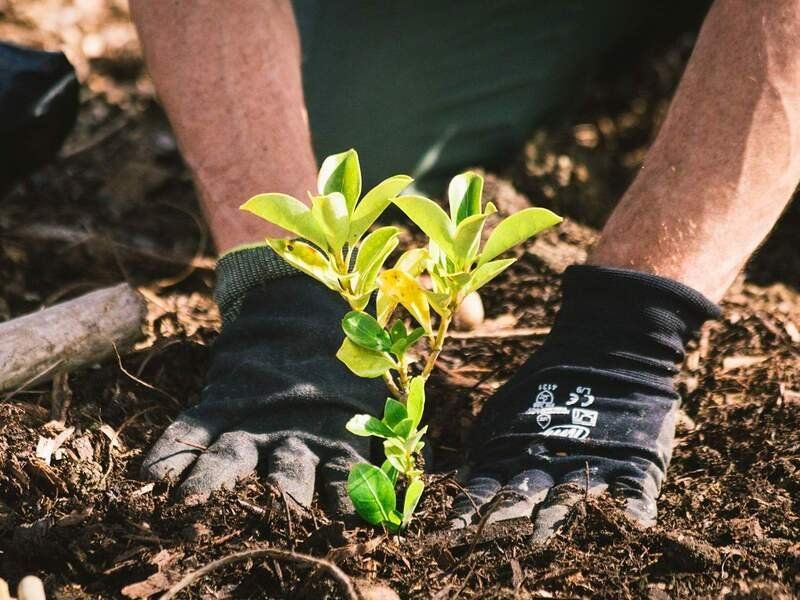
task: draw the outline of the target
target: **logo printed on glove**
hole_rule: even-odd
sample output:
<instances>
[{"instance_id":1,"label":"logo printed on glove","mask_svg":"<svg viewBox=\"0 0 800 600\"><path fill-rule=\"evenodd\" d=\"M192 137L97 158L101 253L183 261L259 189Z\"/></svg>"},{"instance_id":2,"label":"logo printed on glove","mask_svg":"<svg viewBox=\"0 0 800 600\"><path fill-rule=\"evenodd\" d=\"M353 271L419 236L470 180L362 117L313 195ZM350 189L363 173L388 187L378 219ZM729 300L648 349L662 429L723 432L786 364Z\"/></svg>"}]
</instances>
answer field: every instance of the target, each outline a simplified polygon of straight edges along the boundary
<instances>
[{"instance_id":1,"label":"logo printed on glove","mask_svg":"<svg viewBox=\"0 0 800 600\"><path fill-rule=\"evenodd\" d=\"M553 384L545 383L538 386L539 391L536 396L532 407L526 410L524 414L536 416L536 422L541 429L546 429L550 424L552 420L552 415L565 415L569 414L569 409L555 406L555 397L553 393L557 388L557 384Z\"/></svg>"},{"instance_id":2,"label":"logo printed on glove","mask_svg":"<svg viewBox=\"0 0 800 600\"><path fill-rule=\"evenodd\" d=\"M556 425L543 432L543 435L553 437L560 437L574 439L583 439L589 436L589 428L577 425Z\"/></svg>"}]
</instances>

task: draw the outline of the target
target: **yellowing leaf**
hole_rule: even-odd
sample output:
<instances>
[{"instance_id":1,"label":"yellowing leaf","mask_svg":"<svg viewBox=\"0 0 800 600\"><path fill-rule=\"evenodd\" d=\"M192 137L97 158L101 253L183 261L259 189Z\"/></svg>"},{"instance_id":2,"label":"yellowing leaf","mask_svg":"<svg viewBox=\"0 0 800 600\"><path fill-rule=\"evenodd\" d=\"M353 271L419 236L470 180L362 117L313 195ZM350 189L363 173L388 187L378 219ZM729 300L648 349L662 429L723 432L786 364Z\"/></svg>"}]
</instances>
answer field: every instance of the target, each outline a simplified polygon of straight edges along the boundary
<instances>
[{"instance_id":1,"label":"yellowing leaf","mask_svg":"<svg viewBox=\"0 0 800 600\"><path fill-rule=\"evenodd\" d=\"M454 257L453 244L454 227L447 215L435 202L420 196L409 195L396 198L393 202L432 240L450 257Z\"/></svg>"},{"instance_id":2,"label":"yellowing leaf","mask_svg":"<svg viewBox=\"0 0 800 600\"><path fill-rule=\"evenodd\" d=\"M396 175L383 181L370 190L357 204L351 220L349 236L349 240L352 244L363 235L392 201L395 196L413 181L411 177L404 175Z\"/></svg>"},{"instance_id":3,"label":"yellowing leaf","mask_svg":"<svg viewBox=\"0 0 800 600\"><path fill-rule=\"evenodd\" d=\"M298 236L306 239L321 247L326 247L326 241L324 233L314 219L308 206L291 196L284 194L270 193L257 195L251 198L241 206L240 210L247 211Z\"/></svg>"},{"instance_id":4,"label":"yellowing leaf","mask_svg":"<svg viewBox=\"0 0 800 600\"><path fill-rule=\"evenodd\" d=\"M340 193L334 192L327 195L312 198L312 204L311 213L323 232L330 248L337 252L342 248L347 239L349 227L349 219L348 208L344 196Z\"/></svg>"},{"instance_id":5,"label":"yellowing leaf","mask_svg":"<svg viewBox=\"0 0 800 600\"><path fill-rule=\"evenodd\" d=\"M326 257L319 250L299 240L267 239L267 244L288 263L300 271L319 281L334 291L339 291L339 285L337 275Z\"/></svg>"},{"instance_id":6,"label":"yellowing leaf","mask_svg":"<svg viewBox=\"0 0 800 600\"><path fill-rule=\"evenodd\" d=\"M348 209L348 214L352 214L361 192L362 180L358 154L353 148L345 152L328 156L321 165L318 176L318 194L326 195L336 192L340 193L344 196Z\"/></svg>"},{"instance_id":7,"label":"yellowing leaf","mask_svg":"<svg viewBox=\"0 0 800 600\"><path fill-rule=\"evenodd\" d=\"M478 267L483 265L502 253L542 231L561 222L562 218L547 209L537 207L524 209L506 218L497 225L487 241L479 258Z\"/></svg>"},{"instance_id":8,"label":"yellowing leaf","mask_svg":"<svg viewBox=\"0 0 800 600\"><path fill-rule=\"evenodd\" d=\"M347 366L352 372L361 377L368 378L375 378L383 376L389 369L395 367L395 363L390 356L384 353L368 350L357 345L350 340L346 338L343 342L336 354L337 358Z\"/></svg>"},{"instance_id":9,"label":"yellowing leaf","mask_svg":"<svg viewBox=\"0 0 800 600\"><path fill-rule=\"evenodd\" d=\"M429 334L432 330L428 300L424 290L416 279L397 269L389 269L380 274L378 278L378 286L382 293L404 306L417 321Z\"/></svg>"},{"instance_id":10,"label":"yellowing leaf","mask_svg":"<svg viewBox=\"0 0 800 600\"><path fill-rule=\"evenodd\" d=\"M385 327L397 306L398 302L392 297L382 292L379 287L376 296L376 318L380 325Z\"/></svg>"}]
</instances>

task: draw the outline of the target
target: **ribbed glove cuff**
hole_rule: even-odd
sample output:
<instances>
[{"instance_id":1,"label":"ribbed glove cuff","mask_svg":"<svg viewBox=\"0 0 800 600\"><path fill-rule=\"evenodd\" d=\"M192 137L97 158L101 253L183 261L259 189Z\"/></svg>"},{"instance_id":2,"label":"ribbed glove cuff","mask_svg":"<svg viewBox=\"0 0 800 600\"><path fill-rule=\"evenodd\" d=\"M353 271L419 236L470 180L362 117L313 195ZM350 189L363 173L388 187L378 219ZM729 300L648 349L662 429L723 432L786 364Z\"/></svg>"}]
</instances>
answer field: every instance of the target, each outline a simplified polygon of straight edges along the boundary
<instances>
[{"instance_id":1,"label":"ribbed glove cuff","mask_svg":"<svg viewBox=\"0 0 800 600\"><path fill-rule=\"evenodd\" d=\"M219 307L223 322L223 326L235 319L240 310L244 296L247 292L263 283L299 274L300 272L288 264L266 245L256 245L235 249L223 255L218 261L216 269L217 280L214 293L214 297Z\"/></svg>"}]
</instances>

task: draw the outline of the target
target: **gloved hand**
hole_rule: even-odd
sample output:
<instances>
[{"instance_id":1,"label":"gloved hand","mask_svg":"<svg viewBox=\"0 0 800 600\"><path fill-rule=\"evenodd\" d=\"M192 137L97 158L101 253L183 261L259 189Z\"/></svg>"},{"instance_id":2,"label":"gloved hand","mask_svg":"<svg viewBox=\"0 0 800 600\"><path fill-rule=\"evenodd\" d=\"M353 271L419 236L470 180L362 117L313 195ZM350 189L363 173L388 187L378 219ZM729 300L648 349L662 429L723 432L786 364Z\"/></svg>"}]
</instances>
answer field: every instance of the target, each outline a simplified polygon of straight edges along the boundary
<instances>
[{"instance_id":1,"label":"gloved hand","mask_svg":"<svg viewBox=\"0 0 800 600\"><path fill-rule=\"evenodd\" d=\"M143 474L149 478L178 477L188 474L179 488L179 495L193 500L204 500L212 490L230 486L262 465L270 480L301 505L310 505L316 481L320 481L322 498L333 512L344 516L353 510L345 490L350 464L369 460L369 439L354 436L345 430L345 422L356 413L380 413L386 394L382 381L362 379L352 374L335 356L343 337L340 321L348 309L347 304L336 294L305 275L299 275L266 247L256 247L228 254L219 260L216 296L223 315L223 329L212 350L212 363L199 405L182 413L152 448L143 463Z\"/></svg>"},{"instance_id":2,"label":"gloved hand","mask_svg":"<svg viewBox=\"0 0 800 600\"><path fill-rule=\"evenodd\" d=\"M544 344L486 404L476 426L470 454L470 479L465 487L473 502L462 494L454 504L451 524L460 528L478 519L474 505L485 508L496 497L488 522L524 516L534 516L534 540L550 537L568 514L571 506L586 493L597 493L608 490L626 497L626 512L643 526L651 525L656 519L656 500L671 456L678 397L672 380L684 355L685 343L706 319L720 316L718 308L699 293L672 280L633 271L591 266L572 266L564 274L562 308Z\"/></svg>"}]
</instances>

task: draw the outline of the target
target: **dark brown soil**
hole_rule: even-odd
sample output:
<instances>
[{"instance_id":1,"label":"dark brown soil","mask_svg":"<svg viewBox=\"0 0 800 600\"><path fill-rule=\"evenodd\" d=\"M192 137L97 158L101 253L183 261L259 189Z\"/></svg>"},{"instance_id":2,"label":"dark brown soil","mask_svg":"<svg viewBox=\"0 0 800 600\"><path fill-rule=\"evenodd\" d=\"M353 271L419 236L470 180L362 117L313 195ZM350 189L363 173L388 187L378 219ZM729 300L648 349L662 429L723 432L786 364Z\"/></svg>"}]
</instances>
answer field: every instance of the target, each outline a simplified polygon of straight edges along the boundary
<instances>
[{"instance_id":1,"label":"dark brown soil","mask_svg":"<svg viewBox=\"0 0 800 600\"><path fill-rule=\"evenodd\" d=\"M633 528L608 497L579 502L563 531L545 545L532 545L528 520L456 534L445 531L445 513L457 489L448 470L457 465L466 432L483 401L539 344L558 307L560 273L568 263L582 260L597 234L588 224L598 226L639 165L690 48L690 37L644 52L628 74L595 81L571 121L535 132L516 164L507 173L489 176L489 192L507 212L530 201L552 205L575 219L526 247L514 268L484 293L488 321L476 332L458 334L447 347L433 383L430 421L439 472L431 474L420 517L402 538L368 528L348 529L317 511L295 512L255 475L200 507L175 504L168 485L143 482L137 476L142 454L181 409L197 401L219 319L210 297L214 257L188 176L142 68L122 1L66 3L42 0L11 7L0 1L0 37L52 47L65 43L86 82L79 124L59 160L0 198L0 321L126 278L141 288L150 302L145 341L119 363L111 362L0 399L0 576L13 581L30 572L41 576L52 598L142 598L162 593L186 574L218 558L264 545L326 558L339 566L370 597L391 598L387 585L403 598L794 598L800 590L800 257L796 241L800 218L798 203L725 299L723 320L705 326L679 378L684 402L673 463L660 502L660 525L646 532ZM282 559L255 558L232 563L196 581L182 597L340 597L343 589L324 572ZM66 427L75 428L49 465L35 455L39 438L54 438L63 428L48 423L51 402L72 395Z\"/></svg>"}]
</instances>

